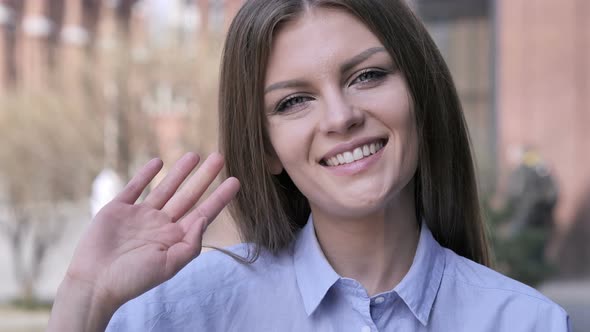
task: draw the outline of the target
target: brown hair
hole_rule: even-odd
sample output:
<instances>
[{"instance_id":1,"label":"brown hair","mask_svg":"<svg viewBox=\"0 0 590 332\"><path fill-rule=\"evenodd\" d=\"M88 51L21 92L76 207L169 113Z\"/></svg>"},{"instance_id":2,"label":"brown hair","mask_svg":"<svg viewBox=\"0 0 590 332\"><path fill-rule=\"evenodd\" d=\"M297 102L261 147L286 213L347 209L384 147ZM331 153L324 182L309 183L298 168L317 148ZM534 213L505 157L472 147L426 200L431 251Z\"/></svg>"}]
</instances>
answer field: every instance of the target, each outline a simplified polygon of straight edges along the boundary
<instances>
[{"instance_id":1,"label":"brown hair","mask_svg":"<svg viewBox=\"0 0 590 332\"><path fill-rule=\"evenodd\" d=\"M439 243L463 256L485 265L489 265L489 254L479 204L477 188L468 132L458 97L449 71L437 48L423 25L402 0L250 0L241 8L229 29L222 60L220 90L220 121L221 149L227 160L226 172L228 176L236 176L241 182L241 189L230 208L243 240L257 245L251 259L255 261L262 247L275 253L287 246L292 240L296 231L306 223L310 210L307 200L297 188L285 172L277 176L271 174L268 165L272 151L266 131L266 120L263 109L263 95L267 62L271 51L273 35L280 25L315 6L326 6L342 8L353 14L375 34L396 62L406 79L414 103L419 145L419 163L415 178L416 218L425 221Z\"/></svg>"}]
</instances>

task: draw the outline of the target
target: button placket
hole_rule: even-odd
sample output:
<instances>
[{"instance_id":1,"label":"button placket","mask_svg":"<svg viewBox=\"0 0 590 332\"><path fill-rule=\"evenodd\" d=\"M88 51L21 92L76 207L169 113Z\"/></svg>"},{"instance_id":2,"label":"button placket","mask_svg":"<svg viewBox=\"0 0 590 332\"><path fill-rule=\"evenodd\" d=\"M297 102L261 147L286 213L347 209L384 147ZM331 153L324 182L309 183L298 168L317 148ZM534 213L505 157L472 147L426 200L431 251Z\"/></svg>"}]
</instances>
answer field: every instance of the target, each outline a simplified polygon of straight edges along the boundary
<instances>
[{"instance_id":1,"label":"button placket","mask_svg":"<svg viewBox=\"0 0 590 332\"><path fill-rule=\"evenodd\" d=\"M395 301L391 301L391 299L386 296L381 296L381 295L371 299L371 304L370 308L372 320L377 324L376 322L379 321L385 312L392 309L391 307Z\"/></svg>"},{"instance_id":2,"label":"button placket","mask_svg":"<svg viewBox=\"0 0 590 332\"><path fill-rule=\"evenodd\" d=\"M371 327L369 326L364 326L361 328L361 332L371 332Z\"/></svg>"}]
</instances>

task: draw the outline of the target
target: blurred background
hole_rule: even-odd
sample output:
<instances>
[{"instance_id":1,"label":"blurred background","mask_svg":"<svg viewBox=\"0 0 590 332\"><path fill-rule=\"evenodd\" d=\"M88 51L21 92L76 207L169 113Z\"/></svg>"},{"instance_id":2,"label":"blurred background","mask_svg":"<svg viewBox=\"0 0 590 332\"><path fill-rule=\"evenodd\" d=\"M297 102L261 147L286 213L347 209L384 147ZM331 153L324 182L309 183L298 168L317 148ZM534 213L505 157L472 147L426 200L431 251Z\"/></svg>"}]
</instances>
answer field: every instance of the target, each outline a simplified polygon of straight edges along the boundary
<instances>
[{"instance_id":1,"label":"blurred background","mask_svg":"<svg viewBox=\"0 0 590 332\"><path fill-rule=\"evenodd\" d=\"M95 212L124 184L139 166L156 155L170 165L187 150L205 154L217 150L217 89L219 60L225 31L243 0L0 0L0 331L43 331L51 303L77 242ZM477 162L482 201L494 250L496 269L541 290L569 311L576 331L590 331L590 166L590 2L583 0L409 0L410 5L426 24L451 69L468 120ZM230 218L221 216L209 229L204 243L221 247L239 241Z\"/></svg>"}]
</instances>

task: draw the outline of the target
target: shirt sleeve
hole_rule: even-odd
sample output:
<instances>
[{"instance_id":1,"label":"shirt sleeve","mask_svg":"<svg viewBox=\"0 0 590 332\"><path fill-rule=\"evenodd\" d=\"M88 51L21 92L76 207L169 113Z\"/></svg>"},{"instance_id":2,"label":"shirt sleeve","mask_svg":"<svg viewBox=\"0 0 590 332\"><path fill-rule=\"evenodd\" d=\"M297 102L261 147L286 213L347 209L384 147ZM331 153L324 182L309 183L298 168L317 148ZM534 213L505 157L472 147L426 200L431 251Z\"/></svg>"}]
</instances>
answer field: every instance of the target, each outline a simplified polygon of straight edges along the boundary
<instances>
[{"instance_id":1,"label":"shirt sleeve","mask_svg":"<svg viewBox=\"0 0 590 332\"><path fill-rule=\"evenodd\" d=\"M154 331L154 327L157 326L162 317L166 314L166 309L160 304L156 303L152 303L144 305L140 305L133 300L132 300L117 310L111 319L106 329L107 332L124 331Z\"/></svg>"},{"instance_id":2,"label":"shirt sleeve","mask_svg":"<svg viewBox=\"0 0 590 332\"><path fill-rule=\"evenodd\" d=\"M553 304L544 304L539 307L538 316L537 322L538 322L536 331L559 332L570 332L572 331L570 318L566 311L558 305L551 303Z\"/></svg>"}]
</instances>

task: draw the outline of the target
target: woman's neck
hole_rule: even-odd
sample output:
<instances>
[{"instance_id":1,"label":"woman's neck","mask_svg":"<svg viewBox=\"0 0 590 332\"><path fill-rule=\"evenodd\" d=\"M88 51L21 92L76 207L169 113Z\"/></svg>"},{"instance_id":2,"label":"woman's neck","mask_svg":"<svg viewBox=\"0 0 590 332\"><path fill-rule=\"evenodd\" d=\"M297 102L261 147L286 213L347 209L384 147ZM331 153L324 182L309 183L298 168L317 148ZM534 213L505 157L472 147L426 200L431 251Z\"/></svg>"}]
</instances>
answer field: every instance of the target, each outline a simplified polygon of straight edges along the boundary
<instances>
[{"instance_id":1,"label":"woman's neck","mask_svg":"<svg viewBox=\"0 0 590 332\"><path fill-rule=\"evenodd\" d=\"M370 296L392 289L401 281L408 271L413 261L419 238L419 225L416 219L413 198L409 201L399 200L391 204L383 211L358 219L348 219L340 217L330 217L312 208L315 229L318 240L324 254L336 272L341 276L354 279L363 285Z\"/></svg>"}]
</instances>

